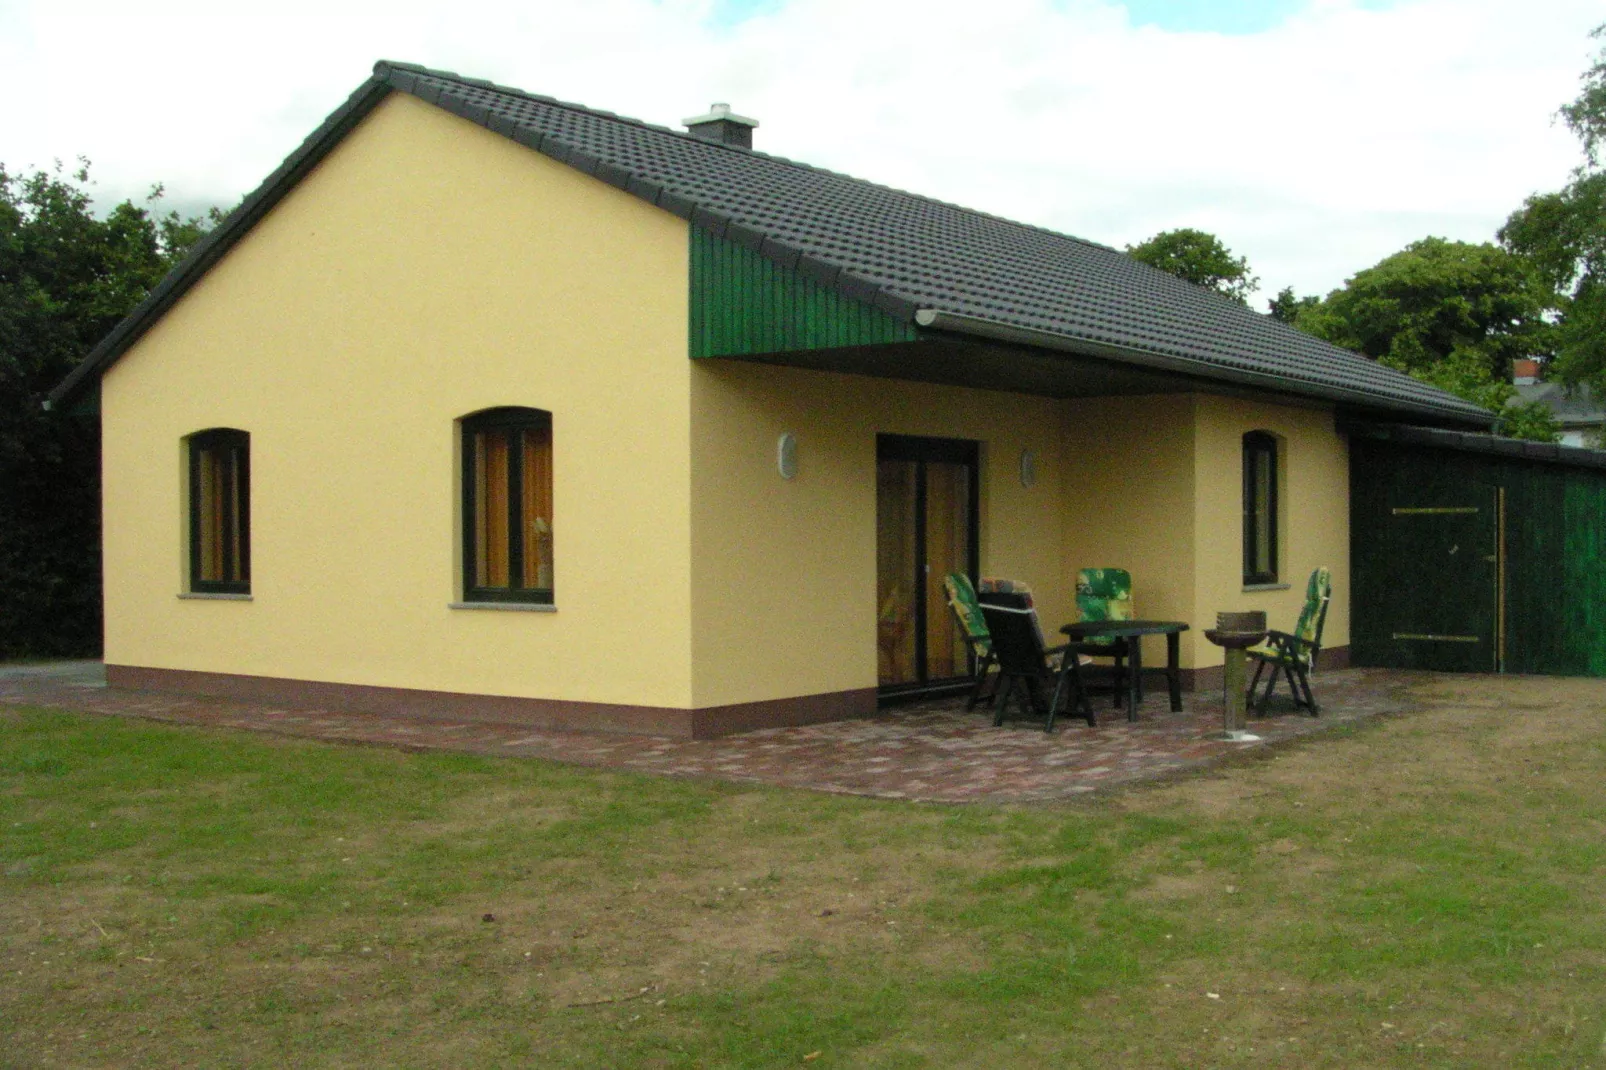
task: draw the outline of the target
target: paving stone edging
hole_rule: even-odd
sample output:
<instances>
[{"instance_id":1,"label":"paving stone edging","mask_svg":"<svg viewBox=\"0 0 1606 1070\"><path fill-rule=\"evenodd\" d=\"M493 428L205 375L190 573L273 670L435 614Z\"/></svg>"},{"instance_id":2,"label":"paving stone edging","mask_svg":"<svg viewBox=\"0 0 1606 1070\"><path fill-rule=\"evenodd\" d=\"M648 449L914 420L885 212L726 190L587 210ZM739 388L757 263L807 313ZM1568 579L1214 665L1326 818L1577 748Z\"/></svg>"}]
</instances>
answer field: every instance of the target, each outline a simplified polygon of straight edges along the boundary
<instances>
[{"instance_id":1,"label":"paving stone edging","mask_svg":"<svg viewBox=\"0 0 1606 1070\"><path fill-rule=\"evenodd\" d=\"M1035 723L1016 719L995 730L989 712L965 712L963 700L951 699L891 708L874 718L754 732L704 741L583 733L312 709L297 709L155 692L107 688L96 663L77 662L48 666L0 667L0 705L34 705L84 713L259 732L337 743L385 746L415 751L447 750L503 757L534 757L604 769L790 787L834 793L928 802L1036 802L1080 797L1110 787L1165 777L1222 763L1275 745L1411 708L1403 690L1425 674L1373 669L1345 669L1316 677L1321 719L1293 712L1285 700L1273 706L1273 715L1249 723L1262 742L1245 744L1220 740L1221 695L1189 694L1183 714L1170 714L1162 691L1147 696L1135 725L1100 699L1098 728L1067 718L1048 736Z\"/></svg>"}]
</instances>

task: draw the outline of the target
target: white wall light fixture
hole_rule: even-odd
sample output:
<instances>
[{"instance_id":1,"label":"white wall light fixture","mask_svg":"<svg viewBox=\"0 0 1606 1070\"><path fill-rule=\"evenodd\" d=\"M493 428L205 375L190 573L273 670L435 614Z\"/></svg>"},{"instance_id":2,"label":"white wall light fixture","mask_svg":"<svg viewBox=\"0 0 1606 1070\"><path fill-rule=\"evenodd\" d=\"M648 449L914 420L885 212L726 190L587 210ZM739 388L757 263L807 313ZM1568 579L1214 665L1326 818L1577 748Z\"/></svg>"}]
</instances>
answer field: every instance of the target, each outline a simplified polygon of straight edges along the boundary
<instances>
[{"instance_id":1,"label":"white wall light fixture","mask_svg":"<svg viewBox=\"0 0 1606 1070\"><path fill-rule=\"evenodd\" d=\"M780 475L783 479L790 480L796 477L798 471L797 444L795 435L789 431L780 435L777 444L777 468Z\"/></svg>"},{"instance_id":2,"label":"white wall light fixture","mask_svg":"<svg viewBox=\"0 0 1606 1070\"><path fill-rule=\"evenodd\" d=\"M1021 485L1026 488L1033 486L1038 478L1036 469L1037 459L1034 451L1029 448L1022 448L1019 459L1019 477Z\"/></svg>"}]
</instances>

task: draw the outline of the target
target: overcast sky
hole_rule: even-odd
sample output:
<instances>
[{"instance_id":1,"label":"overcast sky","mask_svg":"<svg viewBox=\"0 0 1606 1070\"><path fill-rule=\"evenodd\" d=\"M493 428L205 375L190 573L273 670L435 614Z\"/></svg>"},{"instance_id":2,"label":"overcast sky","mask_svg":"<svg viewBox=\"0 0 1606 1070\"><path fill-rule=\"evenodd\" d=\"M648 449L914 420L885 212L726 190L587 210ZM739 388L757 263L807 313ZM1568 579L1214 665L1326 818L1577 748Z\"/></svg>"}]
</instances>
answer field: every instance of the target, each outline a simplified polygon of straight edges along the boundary
<instances>
[{"instance_id":1,"label":"overcast sky","mask_svg":"<svg viewBox=\"0 0 1606 1070\"><path fill-rule=\"evenodd\" d=\"M1409 242L1430 234L1485 241L1529 192L1559 187L1580 157L1574 140L1552 117L1574 95L1593 48L1587 32L1606 17L1601 0L773 0L386 0L382 3L282 0L265 19L262 4L0 0L0 160L11 170L87 155L104 202L141 195L158 180L178 208L233 204L267 175L384 57L443 68L671 126L720 100L761 121L754 143L763 150L1118 246L1182 225L1209 229L1250 260L1267 297L1284 285L1321 293Z\"/></svg>"}]
</instances>

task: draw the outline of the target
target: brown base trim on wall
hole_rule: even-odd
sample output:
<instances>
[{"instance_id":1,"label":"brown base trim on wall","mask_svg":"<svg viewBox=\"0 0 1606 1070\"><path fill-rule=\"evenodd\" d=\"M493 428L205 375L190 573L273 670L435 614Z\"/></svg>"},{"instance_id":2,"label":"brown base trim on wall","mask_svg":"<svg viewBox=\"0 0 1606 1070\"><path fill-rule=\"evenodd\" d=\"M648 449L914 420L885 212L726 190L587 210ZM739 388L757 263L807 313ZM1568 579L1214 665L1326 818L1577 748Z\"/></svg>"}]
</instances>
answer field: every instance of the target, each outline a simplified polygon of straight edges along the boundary
<instances>
[{"instance_id":1,"label":"brown base trim on wall","mask_svg":"<svg viewBox=\"0 0 1606 1070\"><path fill-rule=\"evenodd\" d=\"M1182 690L1189 692L1208 690L1220 690L1224 685L1224 666L1212 666L1203 668L1180 670ZM1351 666L1350 646L1322 648L1312 680L1319 679L1320 672L1346 669ZM1165 688L1164 673L1146 665L1144 672L1145 691ZM1254 663L1250 658L1249 677L1253 679Z\"/></svg>"},{"instance_id":2,"label":"brown base trim on wall","mask_svg":"<svg viewBox=\"0 0 1606 1070\"><path fill-rule=\"evenodd\" d=\"M868 717L878 713L878 688L862 689L691 710L694 739L707 739L767 728L803 725Z\"/></svg>"},{"instance_id":3,"label":"brown base trim on wall","mask_svg":"<svg viewBox=\"0 0 1606 1070\"><path fill-rule=\"evenodd\" d=\"M486 695L107 664L107 683L113 687L204 695L241 701L273 703L297 708L342 709L428 720L459 720L534 728L647 735L687 739L704 739L759 729L826 722L874 715L877 708L875 688L871 688L699 709L685 709Z\"/></svg>"}]
</instances>

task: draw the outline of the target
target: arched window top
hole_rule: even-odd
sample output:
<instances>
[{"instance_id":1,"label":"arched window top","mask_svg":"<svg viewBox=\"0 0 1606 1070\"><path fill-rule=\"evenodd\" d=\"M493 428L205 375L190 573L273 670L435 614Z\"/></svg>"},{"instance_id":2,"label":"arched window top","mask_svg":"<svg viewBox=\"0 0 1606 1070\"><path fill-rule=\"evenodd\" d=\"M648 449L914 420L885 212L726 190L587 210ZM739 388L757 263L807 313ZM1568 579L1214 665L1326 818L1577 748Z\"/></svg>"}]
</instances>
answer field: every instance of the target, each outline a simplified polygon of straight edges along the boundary
<instances>
[{"instance_id":1,"label":"arched window top","mask_svg":"<svg viewBox=\"0 0 1606 1070\"><path fill-rule=\"evenodd\" d=\"M196 431L184 437L186 442L195 443L203 443L208 440L225 441L229 440L248 441L250 436L248 432L242 429L227 427L215 427Z\"/></svg>"},{"instance_id":2,"label":"arched window top","mask_svg":"<svg viewBox=\"0 0 1606 1070\"><path fill-rule=\"evenodd\" d=\"M512 406L502 406L483 409L464 416L461 421L465 428L478 429L497 427L551 427L551 415L548 411L530 407Z\"/></svg>"}]
</instances>

